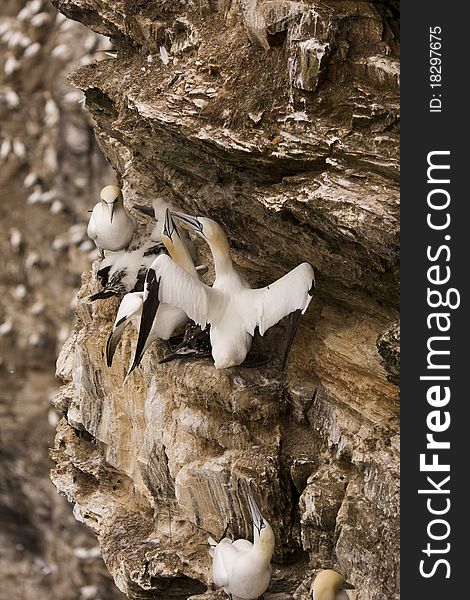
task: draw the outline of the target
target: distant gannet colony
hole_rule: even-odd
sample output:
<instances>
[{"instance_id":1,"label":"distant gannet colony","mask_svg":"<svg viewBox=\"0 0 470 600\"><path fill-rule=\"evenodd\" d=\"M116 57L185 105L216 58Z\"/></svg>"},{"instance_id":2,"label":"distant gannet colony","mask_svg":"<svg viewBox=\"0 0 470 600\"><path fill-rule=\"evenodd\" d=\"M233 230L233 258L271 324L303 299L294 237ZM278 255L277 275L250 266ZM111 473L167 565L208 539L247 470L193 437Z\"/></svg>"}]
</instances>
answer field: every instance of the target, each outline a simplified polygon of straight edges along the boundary
<instances>
[{"instance_id":1,"label":"distant gannet colony","mask_svg":"<svg viewBox=\"0 0 470 600\"><path fill-rule=\"evenodd\" d=\"M132 320L139 331L134 357L127 376L138 368L147 349L157 339L176 342L161 363L188 357L212 357L215 369L225 369L241 365L256 366L249 354L256 331L261 335L283 318L288 317L284 345L280 356L283 373L302 316L308 308L314 294L315 280L313 267L307 262L302 263L278 280L262 288L251 288L232 262L229 242L223 228L210 217L186 215L173 210L166 202L157 200L151 208L135 204L133 208L155 220L155 225L149 237L136 237L137 223L125 207L121 189L113 184L102 188L99 203L93 208L87 231L101 254L96 276L101 289L88 298L93 302L115 296L121 300L106 346L106 363L110 368L126 325ZM217 542L209 536L209 552L212 559L212 578L215 585L225 590L231 600L258 600L268 588L271 578L271 562L275 545L275 536L272 528L261 513L252 495L248 493L245 500L253 521L253 541L225 537ZM352 589L340 573L327 568L319 572L313 582L310 594L313 600L342 600L347 597L345 589ZM198 264L197 247L186 230L205 240L212 256L215 278L210 285L201 279L208 269Z\"/></svg>"}]
</instances>

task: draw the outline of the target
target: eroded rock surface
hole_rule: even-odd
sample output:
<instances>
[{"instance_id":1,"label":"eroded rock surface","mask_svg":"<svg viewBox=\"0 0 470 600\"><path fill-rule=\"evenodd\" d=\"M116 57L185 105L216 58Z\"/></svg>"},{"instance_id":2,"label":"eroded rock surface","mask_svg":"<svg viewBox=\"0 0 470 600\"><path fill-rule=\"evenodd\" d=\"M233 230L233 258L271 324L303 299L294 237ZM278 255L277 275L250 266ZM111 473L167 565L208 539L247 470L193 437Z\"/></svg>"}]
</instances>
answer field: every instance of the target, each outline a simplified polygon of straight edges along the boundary
<instances>
[{"instance_id":1,"label":"eroded rock surface","mask_svg":"<svg viewBox=\"0 0 470 600\"><path fill-rule=\"evenodd\" d=\"M220 536L227 525L234 536L252 536L245 495L249 488L276 532L273 579L268 593L275 597L307 599L315 568L337 566L357 588L350 598L373 600L398 598L398 388L388 379L375 344L397 318L398 284L398 25L395 4L345 1L324 3L250 0L214 2L131 2L53 0L63 13L112 38L118 57L80 68L71 79L84 92L100 145L122 180L126 204L151 203L158 195L185 212L210 216L222 223L229 236L236 263L253 285L264 285L306 259L315 265L317 292L296 338L286 378L281 378L278 357L283 331L282 324L268 331L260 348L272 354L270 364L254 369L239 367L217 372L209 360L158 364L166 345L157 343L145 356L141 368L123 382L136 341L136 329L129 325L110 369L105 366L103 351L118 306L114 299L91 303L86 298L98 288L91 273L85 273L77 309L77 322L57 364L64 386L55 403L65 413L56 437L54 484L75 503L74 514L95 531L108 567L120 589L131 598L214 598L206 538ZM207 248L200 244L202 260L210 264Z\"/></svg>"}]
</instances>

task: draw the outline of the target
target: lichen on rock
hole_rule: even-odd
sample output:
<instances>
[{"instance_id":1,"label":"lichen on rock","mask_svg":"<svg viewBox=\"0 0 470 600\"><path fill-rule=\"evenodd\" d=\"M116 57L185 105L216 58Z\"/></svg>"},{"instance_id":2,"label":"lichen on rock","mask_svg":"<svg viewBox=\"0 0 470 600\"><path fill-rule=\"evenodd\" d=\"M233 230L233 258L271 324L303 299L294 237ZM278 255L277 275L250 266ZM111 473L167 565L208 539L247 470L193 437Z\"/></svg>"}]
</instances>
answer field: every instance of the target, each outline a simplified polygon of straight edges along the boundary
<instances>
[{"instance_id":1,"label":"lichen on rock","mask_svg":"<svg viewBox=\"0 0 470 600\"><path fill-rule=\"evenodd\" d=\"M274 326L260 343L272 360L262 367L216 370L209 359L158 364L166 345L157 342L145 356L141 367L123 382L136 341L136 329L129 324L109 370L102 354L117 308L116 300L88 302L97 285L90 273L84 275L75 327L58 360L58 375L66 384L55 402L64 413L56 441L53 481L75 504L75 516L89 524L98 537L105 561L119 588L131 598L213 598L207 535L220 536L227 525L234 536L252 537L246 494L250 489L277 536L270 593L306 600L315 569L336 566L357 587L351 599L373 600L398 598L398 388L388 381L377 350L376 340L398 317L398 99L396 17L394 5L365 2L170 2L162 1L133 3L86 0L53 0L62 12L111 37L118 57L81 68L71 76L75 85L84 91L99 143L121 180L126 204L151 203L158 195L187 213L210 216L220 222L229 236L235 262L253 286L265 285L301 262L309 260L317 272L316 294L297 335L285 379L278 366L284 326ZM210 264L208 249L200 244L202 261Z\"/></svg>"}]
</instances>

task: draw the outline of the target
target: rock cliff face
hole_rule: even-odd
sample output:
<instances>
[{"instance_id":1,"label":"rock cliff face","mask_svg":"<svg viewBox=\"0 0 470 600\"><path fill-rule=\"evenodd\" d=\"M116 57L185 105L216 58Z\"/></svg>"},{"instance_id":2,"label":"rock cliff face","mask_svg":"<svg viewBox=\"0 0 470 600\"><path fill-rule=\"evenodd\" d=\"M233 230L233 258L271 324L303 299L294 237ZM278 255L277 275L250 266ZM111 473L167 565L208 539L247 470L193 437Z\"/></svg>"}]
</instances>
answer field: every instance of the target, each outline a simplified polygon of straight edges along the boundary
<instances>
[{"instance_id":1,"label":"rock cliff face","mask_svg":"<svg viewBox=\"0 0 470 600\"><path fill-rule=\"evenodd\" d=\"M282 342L283 324L270 329L259 346L273 357L265 367L215 370L210 359L159 365L165 346L157 343L145 356L141 368L123 382L136 340L136 330L129 325L110 370L104 364L103 351L118 305L113 299L90 304L86 297L98 288L91 273L84 273L75 326L58 359L58 376L65 382L55 404L65 414L57 429L53 482L75 504L74 515L96 532L105 561L119 588L131 598L219 598L211 583L206 535L220 536L227 525L235 536L252 536L245 495L249 488L277 535L270 597L308 599L311 578L317 568L335 566L357 587L350 597L359 600L398 599L399 500L398 396L397 314L398 290L398 28L396 5L384 2L249 0L152 1L52 0L64 14L111 38L118 56L77 69L71 80L84 92L100 146L119 175L128 207L161 197L188 213L211 216L222 224L228 234L236 263L253 286L264 285L306 259L316 267L317 291L296 338L286 378L280 376L278 352ZM211 264L206 248L200 244L202 261Z\"/></svg>"}]
</instances>

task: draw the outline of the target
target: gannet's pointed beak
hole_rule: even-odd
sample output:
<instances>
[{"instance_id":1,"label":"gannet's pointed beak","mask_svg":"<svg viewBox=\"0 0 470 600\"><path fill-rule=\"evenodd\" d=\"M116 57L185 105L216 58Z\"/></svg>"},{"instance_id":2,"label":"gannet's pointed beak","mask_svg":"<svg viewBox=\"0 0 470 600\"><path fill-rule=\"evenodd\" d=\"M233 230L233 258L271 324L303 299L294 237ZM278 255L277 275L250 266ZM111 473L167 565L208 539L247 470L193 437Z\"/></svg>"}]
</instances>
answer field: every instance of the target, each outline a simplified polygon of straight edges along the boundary
<instances>
[{"instance_id":1,"label":"gannet's pointed beak","mask_svg":"<svg viewBox=\"0 0 470 600\"><path fill-rule=\"evenodd\" d=\"M195 231L201 235L203 235L203 226L201 222L195 217L181 213L173 212L172 213L173 216L184 225Z\"/></svg>"},{"instance_id":2,"label":"gannet's pointed beak","mask_svg":"<svg viewBox=\"0 0 470 600\"><path fill-rule=\"evenodd\" d=\"M114 209L114 202L112 203L106 203L110 217L110 220L112 224Z\"/></svg>"},{"instance_id":3,"label":"gannet's pointed beak","mask_svg":"<svg viewBox=\"0 0 470 600\"><path fill-rule=\"evenodd\" d=\"M172 237L175 232L178 233L177 230L176 226L173 220L169 209L167 208L165 212L165 215L163 228L162 232L164 236L168 237L171 241L173 241Z\"/></svg>"},{"instance_id":4,"label":"gannet's pointed beak","mask_svg":"<svg viewBox=\"0 0 470 600\"><path fill-rule=\"evenodd\" d=\"M264 524L264 520L251 494L248 494L247 497L248 503L250 510L253 522L254 527L256 527L259 535Z\"/></svg>"},{"instance_id":5,"label":"gannet's pointed beak","mask_svg":"<svg viewBox=\"0 0 470 600\"><path fill-rule=\"evenodd\" d=\"M355 586L354 586L348 582L345 581L340 587L342 589L355 589Z\"/></svg>"}]
</instances>

